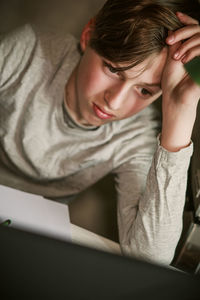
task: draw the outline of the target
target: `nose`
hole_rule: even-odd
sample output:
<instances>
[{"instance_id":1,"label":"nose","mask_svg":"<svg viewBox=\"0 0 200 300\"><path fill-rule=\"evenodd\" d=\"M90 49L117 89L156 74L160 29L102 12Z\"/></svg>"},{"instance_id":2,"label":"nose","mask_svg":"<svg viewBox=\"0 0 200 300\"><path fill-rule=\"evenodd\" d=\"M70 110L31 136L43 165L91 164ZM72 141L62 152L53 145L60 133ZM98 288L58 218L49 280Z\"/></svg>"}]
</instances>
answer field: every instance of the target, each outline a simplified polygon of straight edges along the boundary
<instances>
[{"instance_id":1,"label":"nose","mask_svg":"<svg viewBox=\"0 0 200 300\"><path fill-rule=\"evenodd\" d=\"M125 82L122 82L110 87L105 91L104 96L104 100L109 108L113 110L117 110L120 109L123 104L124 100L125 101L127 94L127 88Z\"/></svg>"}]
</instances>

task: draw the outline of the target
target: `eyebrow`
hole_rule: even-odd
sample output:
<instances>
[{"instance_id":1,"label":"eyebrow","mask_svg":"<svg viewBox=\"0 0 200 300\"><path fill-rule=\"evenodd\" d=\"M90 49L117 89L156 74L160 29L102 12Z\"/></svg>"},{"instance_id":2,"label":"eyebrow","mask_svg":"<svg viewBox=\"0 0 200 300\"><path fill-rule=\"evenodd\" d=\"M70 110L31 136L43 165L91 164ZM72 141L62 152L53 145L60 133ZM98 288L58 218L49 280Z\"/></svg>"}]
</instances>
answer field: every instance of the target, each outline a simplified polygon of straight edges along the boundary
<instances>
[{"instance_id":1,"label":"eyebrow","mask_svg":"<svg viewBox=\"0 0 200 300\"><path fill-rule=\"evenodd\" d=\"M108 62L104 60L104 64L109 67L112 71L113 73L117 73L118 72L123 73L127 70L131 68L129 66L125 67L115 67L110 63L108 63Z\"/></svg>"},{"instance_id":2,"label":"eyebrow","mask_svg":"<svg viewBox=\"0 0 200 300\"><path fill-rule=\"evenodd\" d=\"M138 84L145 85L151 87L155 87L153 86L158 87L161 89L161 83L150 83L142 82Z\"/></svg>"},{"instance_id":3,"label":"eyebrow","mask_svg":"<svg viewBox=\"0 0 200 300\"><path fill-rule=\"evenodd\" d=\"M104 60L104 64L108 66L112 71L113 73L117 73L117 72L121 73L124 77L127 77L125 73L125 71L129 70L131 68L127 67L113 67L113 65L105 61ZM143 85L151 87L159 87L160 91L161 89L161 84L160 82L156 83L152 83L140 82L139 85Z\"/></svg>"}]
</instances>

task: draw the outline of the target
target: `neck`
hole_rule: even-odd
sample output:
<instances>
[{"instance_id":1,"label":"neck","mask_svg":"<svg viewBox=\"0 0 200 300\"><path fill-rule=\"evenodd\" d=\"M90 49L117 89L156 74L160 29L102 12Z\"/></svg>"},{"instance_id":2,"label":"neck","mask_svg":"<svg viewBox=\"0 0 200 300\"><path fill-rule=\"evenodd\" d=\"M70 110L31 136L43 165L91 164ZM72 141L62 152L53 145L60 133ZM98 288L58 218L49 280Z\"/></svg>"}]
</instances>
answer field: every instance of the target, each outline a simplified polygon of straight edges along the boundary
<instances>
[{"instance_id":1,"label":"neck","mask_svg":"<svg viewBox=\"0 0 200 300\"><path fill-rule=\"evenodd\" d=\"M69 113L74 121L79 124L82 125L89 127L91 127L91 125L89 124L83 119L81 114L79 105L77 100L78 98L76 86L76 83L78 64L70 76L65 88L65 104Z\"/></svg>"},{"instance_id":2,"label":"neck","mask_svg":"<svg viewBox=\"0 0 200 300\"><path fill-rule=\"evenodd\" d=\"M73 71L66 85L65 90L65 104L72 117L76 122L80 123L80 115L77 101L75 100L77 99L76 92L76 87L75 89L76 83L76 78L77 66Z\"/></svg>"}]
</instances>

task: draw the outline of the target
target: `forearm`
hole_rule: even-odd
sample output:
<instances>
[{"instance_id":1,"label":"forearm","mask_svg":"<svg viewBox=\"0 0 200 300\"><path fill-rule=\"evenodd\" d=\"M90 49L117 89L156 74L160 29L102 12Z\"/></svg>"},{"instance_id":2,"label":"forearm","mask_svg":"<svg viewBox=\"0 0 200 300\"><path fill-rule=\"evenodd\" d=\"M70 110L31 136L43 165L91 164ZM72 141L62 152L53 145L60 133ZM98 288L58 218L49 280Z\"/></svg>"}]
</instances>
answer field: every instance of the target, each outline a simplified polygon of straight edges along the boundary
<instances>
[{"instance_id":1,"label":"forearm","mask_svg":"<svg viewBox=\"0 0 200 300\"><path fill-rule=\"evenodd\" d=\"M162 146L167 150L171 152L175 152L181 150L181 149L186 147L190 144L192 132L196 116L196 113L197 105L192 105L194 106L189 105L186 108L184 104L183 107L179 106L178 110L173 107L170 109L168 108L167 114L163 116L163 120L161 138L161 146ZM172 102L171 106L174 106Z\"/></svg>"},{"instance_id":2,"label":"forearm","mask_svg":"<svg viewBox=\"0 0 200 300\"><path fill-rule=\"evenodd\" d=\"M163 100L162 105L163 119L161 141L161 145L169 151L175 152L189 145L196 116L196 111L200 96L200 87L191 78L187 73L183 65L188 62L200 54L200 27L198 21L184 14L177 12L177 16L184 26L181 28L173 32L169 32L169 35L166 40L168 47L168 55L165 67L163 71L162 80L162 92Z\"/></svg>"},{"instance_id":3,"label":"forearm","mask_svg":"<svg viewBox=\"0 0 200 300\"><path fill-rule=\"evenodd\" d=\"M125 252L142 259L153 261L159 263L169 264L173 258L175 249L181 234L183 209L185 201L185 195L187 179L187 171L192 151L192 145L189 147L184 149L179 152L174 153L170 153L161 147L159 147L154 156L150 170L147 179L144 195L140 198L136 218L132 220L132 225L128 232L121 237L122 248Z\"/></svg>"}]
</instances>

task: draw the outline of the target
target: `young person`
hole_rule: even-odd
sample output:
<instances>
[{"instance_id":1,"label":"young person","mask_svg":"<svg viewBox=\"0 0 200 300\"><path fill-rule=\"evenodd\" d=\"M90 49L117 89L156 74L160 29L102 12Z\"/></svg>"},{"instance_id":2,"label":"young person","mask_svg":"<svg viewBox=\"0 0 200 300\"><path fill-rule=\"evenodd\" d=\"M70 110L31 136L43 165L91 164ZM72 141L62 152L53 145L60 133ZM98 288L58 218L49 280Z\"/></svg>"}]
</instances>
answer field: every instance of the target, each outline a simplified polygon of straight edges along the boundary
<instances>
[{"instance_id":1,"label":"young person","mask_svg":"<svg viewBox=\"0 0 200 300\"><path fill-rule=\"evenodd\" d=\"M82 32L79 48L75 39L69 35L41 31L35 26L26 25L11 32L1 38L0 53L0 183L60 201L76 194L109 173L115 174L116 188L118 196L118 216L120 244L124 252L143 259L166 263L170 263L180 236L187 178L187 171L192 151L191 134L195 119L197 106L200 95L200 88L189 78L184 69L184 64L200 54L200 27L197 20L192 17L177 11L179 7L171 1L141 0L108 0L95 18L88 23ZM151 104L162 94L163 117L161 134L155 110Z\"/></svg>"}]
</instances>

